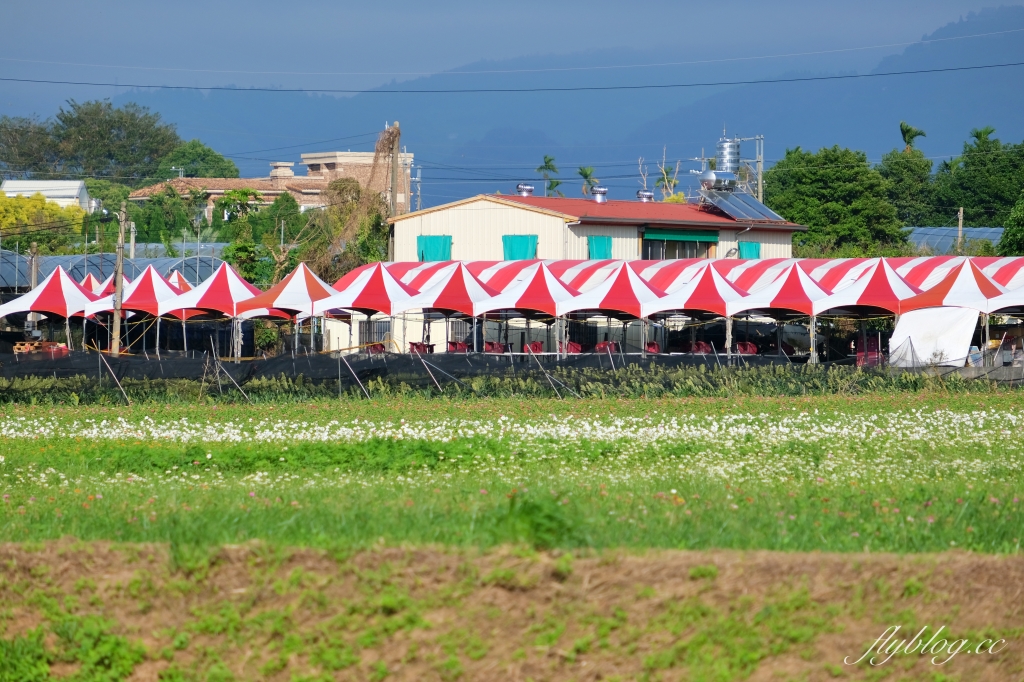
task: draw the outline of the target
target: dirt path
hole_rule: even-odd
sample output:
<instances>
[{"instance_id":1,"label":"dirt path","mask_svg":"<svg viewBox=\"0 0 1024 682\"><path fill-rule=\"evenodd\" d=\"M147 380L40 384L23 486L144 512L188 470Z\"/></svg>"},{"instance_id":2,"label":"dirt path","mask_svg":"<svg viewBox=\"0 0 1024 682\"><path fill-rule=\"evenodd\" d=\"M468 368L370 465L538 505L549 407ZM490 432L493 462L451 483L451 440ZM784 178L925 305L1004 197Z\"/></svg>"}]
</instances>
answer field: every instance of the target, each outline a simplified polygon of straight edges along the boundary
<instances>
[{"instance_id":1,"label":"dirt path","mask_svg":"<svg viewBox=\"0 0 1024 682\"><path fill-rule=\"evenodd\" d=\"M342 556L304 550L284 551L261 545L222 548L212 554L193 548L62 541L51 545L0 545L0 648L0 679L14 679L10 660L47 665L54 676L120 670L131 680L583 680L644 679L689 680L1024 680L1024 557L993 557L954 552L938 555L845 555L756 552L607 552L574 558L513 547L483 554L433 548L380 548ZM968 654L966 648L944 665L931 664L928 656L900 654L880 666L844 665L845 656L855 661L889 626L902 625L896 640L908 638L925 626L947 628L936 640L968 638L972 649L985 638L1008 640L998 654ZM87 653L103 647L114 653L99 663Z\"/></svg>"}]
</instances>

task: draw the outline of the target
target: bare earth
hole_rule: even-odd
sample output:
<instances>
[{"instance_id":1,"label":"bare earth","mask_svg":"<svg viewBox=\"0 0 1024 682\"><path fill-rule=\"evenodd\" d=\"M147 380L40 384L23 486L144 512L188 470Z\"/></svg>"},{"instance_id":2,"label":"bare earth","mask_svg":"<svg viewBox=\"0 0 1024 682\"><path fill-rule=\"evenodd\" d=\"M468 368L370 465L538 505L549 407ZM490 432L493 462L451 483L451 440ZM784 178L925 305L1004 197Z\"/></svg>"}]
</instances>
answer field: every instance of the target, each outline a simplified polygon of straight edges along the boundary
<instances>
[{"instance_id":1,"label":"bare earth","mask_svg":"<svg viewBox=\"0 0 1024 682\"><path fill-rule=\"evenodd\" d=\"M604 552L575 557L515 547L485 553L431 548L376 548L342 556L307 550L285 551L257 544L222 548L213 552L153 545L118 545L67 540L43 545L0 545L0 639L12 641L40 627L54 656L49 665L54 677L78 673L82 664L62 655L56 621L93 614L105 617L109 633L144 646L129 680L606 680L623 679L708 680L1024 680L1024 556L1002 557L953 552L936 555L856 555L718 551ZM844 665L844 656L855 660L891 625L902 625L907 639L923 626L947 626L942 638L1006 638L1005 648L993 655L962 652L940 667L918 654L896 656L882 666Z\"/></svg>"}]
</instances>

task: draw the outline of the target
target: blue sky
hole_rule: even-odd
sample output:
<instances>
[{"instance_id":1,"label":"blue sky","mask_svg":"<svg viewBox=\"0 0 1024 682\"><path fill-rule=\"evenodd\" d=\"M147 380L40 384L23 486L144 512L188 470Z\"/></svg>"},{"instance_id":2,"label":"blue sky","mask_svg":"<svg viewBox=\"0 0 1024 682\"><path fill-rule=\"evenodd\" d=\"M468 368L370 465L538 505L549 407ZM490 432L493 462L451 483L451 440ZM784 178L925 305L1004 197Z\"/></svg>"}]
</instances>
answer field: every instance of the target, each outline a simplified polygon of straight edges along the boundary
<instances>
[{"instance_id":1,"label":"blue sky","mask_svg":"<svg viewBox=\"0 0 1024 682\"><path fill-rule=\"evenodd\" d=\"M9 77L197 85L365 88L445 70L481 60L501 60L530 55L561 55L603 48L655 49L684 61L715 56L755 56L905 43L991 3L978 0L939 0L830 2L801 0L644 3L598 1L580 2L516 0L511 2L392 0L381 2L267 1L226 2L114 0L8 0L4 5L4 41L0 48L0 72ZM68 97L83 99L115 95L115 88L0 84L0 110L6 114L50 113ZM895 46L803 58L805 67L863 71L902 48ZM692 75L695 66L658 67L659 74Z\"/></svg>"}]
</instances>

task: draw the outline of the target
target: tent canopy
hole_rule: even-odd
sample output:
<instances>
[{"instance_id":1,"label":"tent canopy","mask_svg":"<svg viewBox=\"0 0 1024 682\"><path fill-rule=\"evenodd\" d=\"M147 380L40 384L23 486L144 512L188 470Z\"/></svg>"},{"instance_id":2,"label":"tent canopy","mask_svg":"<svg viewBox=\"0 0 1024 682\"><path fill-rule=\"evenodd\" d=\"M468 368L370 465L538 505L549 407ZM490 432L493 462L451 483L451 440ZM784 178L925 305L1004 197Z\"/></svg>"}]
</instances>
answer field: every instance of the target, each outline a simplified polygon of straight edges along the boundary
<instances>
[{"instance_id":1,"label":"tent canopy","mask_svg":"<svg viewBox=\"0 0 1024 682\"><path fill-rule=\"evenodd\" d=\"M714 268L712 261L704 261L692 278L687 282L658 300L651 309L652 312L661 312L674 311L710 313L721 316L726 316L728 306L742 300L747 294L730 282Z\"/></svg>"},{"instance_id":2,"label":"tent canopy","mask_svg":"<svg viewBox=\"0 0 1024 682\"><path fill-rule=\"evenodd\" d=\"M868 261L868 268L856 267L862 273L855 281L829 296L814 303L813 308L815 315L827 311L842 311L848 313L861 313L870 314L882 311L894 314L900 314L902 303L921 292L904 281L884 259L879 258Z\"/></svg>"},{"instance_id":3,"label":"tent canopy","mask_svg":"<svg viewBox=\"0 0 1024 682\"><path fill-rule=\"evenodd\" d=\"M335 288L342 287L340 291L314 302L313 313L317 315L334 310L352 310L366 314L380 313L390 315L394 314L396 305L417 293L411 288L401 283L380 263L375 263L349 273L335 284Z\"/></svg>"},{"instance_id":4,"label":"tent canopy","mask_svg":"<svg viewBox=\"0 0 1024 682\"><path fill-rule=\"evenodd\" d=\"M237 309L240 314L260 309L275 309L312 314L314 302L329 297L337 292L310 270L305 263L300 263L298 267L279 282L268 290L240 303Z\"/></svg>"},{"instance_id":5,"label":"tent canopy","mask_svg":"<svg viewBox=\"0 0 1024 682\"><path fill-rule=\"evenodd\" d=\"M392 311L398 313L417 308L435 310L451 313L459 313L469 316L478 316L485 312L490 299L498 295L498 292L478 280L462 262L456 262L447 265L430 278L427 287L415 295L396 304Z\"/></svg>"},{"instance_id":6,"label":"tent canopy","mask_svg":"<svg viewBox=\"0 0 1024 682\"><path fill-rule=\"evenodd\" d=\"M771 283L745 297L740 300L727 304L727 313L731 316L742 312L761 311L776 317L783 314L809 316L814 314L814 304L824 299L830 294L815 283L811 278L798 264L793 263Z\"/></svg>"},{"instance_id":7,"label":"tent canopy","mask_svg":"<svg viewBox=\"0 0 1024 682\"><path fill-rule=\"evenodd\" d=\"M9 314L26 312L43 313L63 318L82 315L85 308L97 297L71 278L63 268L59 267L54 270L36 287L29 292L5 304L0 306L0 318Z\"/></svg>"},{"instance_id":8,"label":"tent canopy","mask_svg":"<svg viewBox=\"0 0 1024 682\"><path fill-rule=\"evenodd\" d=\"M1006 293L1006 289L991 280L969 259L963 258L935 285L919 294L904 301L901 306L901 312L907 312L924 308L947 307L957 307L966 308L981 312L988 312L990 308L990 300Z\"/></svg>"},{"instance_id":9,"label":"tent canopy","mask_svg":"<svg viewBox=\"0 0 1024 682\"><path fill-rule=\"evenodd\" d=\"M598 285L574 298L566 307L566 312L591 311L612 316L620 314L639 319L647 317L658 310L658 302L665 294L647 283L626 263L620 261L611 276Z\"/></svg>"},{"instance_id":10,"label":"tent canopy","mask_svg":"<svg viewBox=\"0 0 1024 682\"><path fill-rule=\"evenodd\" d=\"M490 299L484 306L484 312L503 310L512 310L522 312L542 313L553 317L565 314L578 293L561 282L543 262L535 262L531 265L519 271L522 277L518 278L516 283Z\"/></svg>"}]
</instances>

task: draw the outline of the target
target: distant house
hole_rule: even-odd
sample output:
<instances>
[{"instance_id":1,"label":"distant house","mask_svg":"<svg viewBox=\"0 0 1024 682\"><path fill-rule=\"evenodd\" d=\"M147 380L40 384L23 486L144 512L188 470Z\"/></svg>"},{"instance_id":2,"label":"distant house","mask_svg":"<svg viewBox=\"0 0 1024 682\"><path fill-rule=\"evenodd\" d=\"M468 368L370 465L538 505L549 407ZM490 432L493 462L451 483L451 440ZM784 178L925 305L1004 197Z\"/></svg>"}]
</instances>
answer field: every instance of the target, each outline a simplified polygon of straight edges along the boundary
<instances>
[{"instance_id":1,"label":"distant house","mask_svg":"<svg viewBox=\"0 0 1024 682\"><path fill-rule=\"evenodd\" d=\"M202 191L206 196L205 216L208 221L212 221L215 202L231 190L251 189L261 193L265 205L271 204L282 194L288 193L293 196L303 211L324 206L321 193L326 187L327 181L321 178L297 177L291 168L295 163L287 162L273 162L270 176L266 178L176 178L135 190L129 196L129 200L141 204L152 196L163 192L170 188L180 195L187 195L194 190Z\"/></svg>"},{"instance_id":2,"label":"distant house","mask_svg":"<svg viewBox=\"0 0 1024 682\"><path fill-rule=\"evenodd\" d=\"M4 180L0 187L0 191L8 197L42 195L49 201L63 207L77 205L85 211L90 213L97 207L91 200L84 182L71 180Z\"/></svg>"},{"instance_id":3,"label":"distant house","mask_svg":"<svg viewBox=\"0 0 1024 682\"><path fill-rule=\"evenodd\" d=\"M634 259L657 260L691 258L791 258L793 232L807 229L782 219L748 195L734 195L749 204L733 206L720 201L724 209L709 202L682 204L648 201L599 201L594 199L545 197L526 195L482 195L391 218L395 261L557 259ZM747 217L754 208L762 213L756 217L737 218L742 208Z\"/></svg>"},{"instance_id":4,"label":"distant house","mask_svg":"<svg viewBox=\"0 0 1024 682\"><path fill-rule=\"evenodd\" d=\"M302 155L302 165L307 166L307 175L297 176L292 169L295 164L291 162L272 162L270 175L265 178L177 178L138 189L130 194L129 200L142 204L151 196L172 188L179 194L185 195L194 190L202 190L206 196L205 214L208 221L212 221L214 205L227 191L247 188L260 192L267 206L283 194L288 192L295 198L302 211L322 207L325 203L321 195L331 181L343 178L354 178L364 190L372 182L372 189L386 195L390 186L390 170L381 172L374 178L371 172L374 156L373 152L322 152ZM411 181L410 170L414 155L410 153L402 153L399 160L402 169L398 183L397 201L400 214L406 212Z\"/></svg>"}]
</instances>

